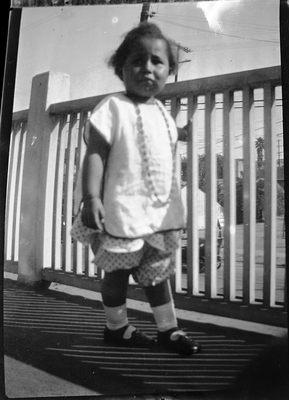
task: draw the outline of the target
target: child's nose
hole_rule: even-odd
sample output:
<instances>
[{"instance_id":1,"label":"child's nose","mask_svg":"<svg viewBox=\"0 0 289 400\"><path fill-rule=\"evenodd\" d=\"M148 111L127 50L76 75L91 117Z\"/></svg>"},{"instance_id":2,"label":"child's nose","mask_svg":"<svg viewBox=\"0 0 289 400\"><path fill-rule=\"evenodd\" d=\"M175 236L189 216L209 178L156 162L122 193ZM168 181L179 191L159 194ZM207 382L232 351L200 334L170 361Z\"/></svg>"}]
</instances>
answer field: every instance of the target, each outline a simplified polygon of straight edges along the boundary
<instances>
[{"instance_id":1,"label":"child's nose","mask_svg":"<svg viewBox=\"0 0 289 400\"><path fill-rule=\"evenodd\" d=\"M144 62L143 67L146 72L151 72L152 70L153 65L150 59L148 59Z\"/></svg>"}]
</instances>

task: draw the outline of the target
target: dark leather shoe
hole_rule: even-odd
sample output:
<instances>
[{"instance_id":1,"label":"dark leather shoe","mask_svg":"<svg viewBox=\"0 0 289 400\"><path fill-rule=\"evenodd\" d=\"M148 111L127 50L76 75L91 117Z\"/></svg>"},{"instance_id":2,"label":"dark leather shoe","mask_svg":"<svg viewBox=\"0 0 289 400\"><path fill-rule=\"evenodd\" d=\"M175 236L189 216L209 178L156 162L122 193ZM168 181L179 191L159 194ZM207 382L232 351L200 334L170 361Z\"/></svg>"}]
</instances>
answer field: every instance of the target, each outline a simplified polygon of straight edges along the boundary
<instances>
[{"instance_id":1,"label":"dark leather shoe","mask_svg":"<svg viewBox=\"0 0 289 400\"><path fill-rule=\"evenodd\" d=\"M111 330L106 327L104 331L104 342L107 343L114 344L120 346L137 347L141 347L150 348L156 345L156 340L153 338L136 329L132 331L129 338L125 338L125 333L129 326L124 326L126 327L116 330Z\"/></svg>"},{"instance_id":2,"label":"dark leather shoe","mask_svg":"<svg viewBox=\"0 0 289 400\"><path fill-rule=\"evenodd\" d=\"M174 328L164 332L158 332L157 341L159 346L169 350L173 351L182 355L189 356L199 352L201 347L200 344L187 337L187 336L183 331L176 328Z\"/></svg>"}]
</instances>

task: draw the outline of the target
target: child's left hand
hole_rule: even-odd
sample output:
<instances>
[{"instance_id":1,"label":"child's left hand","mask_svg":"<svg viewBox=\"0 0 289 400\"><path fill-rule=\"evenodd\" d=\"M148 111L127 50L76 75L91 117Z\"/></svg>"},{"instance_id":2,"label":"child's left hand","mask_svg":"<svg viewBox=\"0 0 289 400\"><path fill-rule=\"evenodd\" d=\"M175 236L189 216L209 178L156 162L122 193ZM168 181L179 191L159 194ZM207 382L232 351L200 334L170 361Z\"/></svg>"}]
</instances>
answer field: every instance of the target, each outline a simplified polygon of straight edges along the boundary
<instances>
[{"instance_id":1,"label":"child's left hand","mask_svg":"<svg viewBox=\"0 0 289 400\"><path fill-rule=\"evenodd\" d=\"M191 133L192 127L192 123L190 119L187 124L184 127L180 128L178 126L178 140L183 141L187 141L188 139L188 137Z\"/></svg>"},{"instance_id":2,"label":"child's left hand","mask_svg":"<svg viewBox=\"0 0 289 400\"><path fill-rule=\"evenodd\" d=\"M187 125L186 125L182 128L185 129L188 133L188 135L191 131L192 127L192 123L191 119L189 119Z\"/></svg>"},{"instance_id":3,"label":"child's left hand","mask_svg":"<svg viewBox=\"0 0 289 400\"><path fill-rule=\"evenodd\" d=\"M84 199L83 204L81 219L82 219L82 223L89 228L94 229L101 231L103 230L103 229L105 214L104 208L101 200L97 197L93 197L93 198Z\"/></svg>"}]
</instances>

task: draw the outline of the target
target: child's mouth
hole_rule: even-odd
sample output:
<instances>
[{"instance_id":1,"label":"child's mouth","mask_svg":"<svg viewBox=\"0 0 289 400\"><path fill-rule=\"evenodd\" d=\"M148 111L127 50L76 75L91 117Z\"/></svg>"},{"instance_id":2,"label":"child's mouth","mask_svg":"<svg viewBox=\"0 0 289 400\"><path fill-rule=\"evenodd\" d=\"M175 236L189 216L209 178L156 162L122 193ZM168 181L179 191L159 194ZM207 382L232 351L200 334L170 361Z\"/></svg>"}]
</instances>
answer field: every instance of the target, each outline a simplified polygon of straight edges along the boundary
<instances>
[{"instance_id":1,"label":"child's mouth","mask_svg":"<svg viewBox=\"0 0 289 400\"><path fill-rule=\"evenodd\" d=\"M141 85L145 88L151 89L151 88L155 87L155 82L153 80L149 79L145 79L141 81Z\"/></svg>"}]
</instances>

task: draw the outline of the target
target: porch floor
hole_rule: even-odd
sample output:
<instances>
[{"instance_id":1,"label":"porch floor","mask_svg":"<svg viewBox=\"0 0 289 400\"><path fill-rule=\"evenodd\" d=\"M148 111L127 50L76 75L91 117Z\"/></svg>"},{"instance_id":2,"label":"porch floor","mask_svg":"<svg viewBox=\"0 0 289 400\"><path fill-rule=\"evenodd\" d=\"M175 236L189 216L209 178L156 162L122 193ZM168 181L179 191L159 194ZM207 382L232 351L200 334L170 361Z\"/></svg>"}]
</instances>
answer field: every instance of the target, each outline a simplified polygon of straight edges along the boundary
<instances>
[{"instance_id":1,"label":"porch floor","mask_svg":"<svg viewBox=\"0 0 289 400\"><path fill-rule=\"evenodd\" d=\"M103 344L102 337L105 318L101 302L80 296L49 289L40 292L26 286L20 286L15 280L6 278L4 282L4 335L5 387L6 395L10 398L69 396L107 396L111 399L122 395L131 398L159 398L160 393L167 400L172 398L213 399L227 398L234 399L235 384L254 360L268 348L276 338L271 335L247 331L179 318L180 326L202 344L202 351L197 355L187 358L155 348L150 350L142 349L120 348ZM130 321L147 334L156 335L152 314L135 309L129 309ZM218 396L214 396L217 390Z\"/></svg>"}]
</instances>

